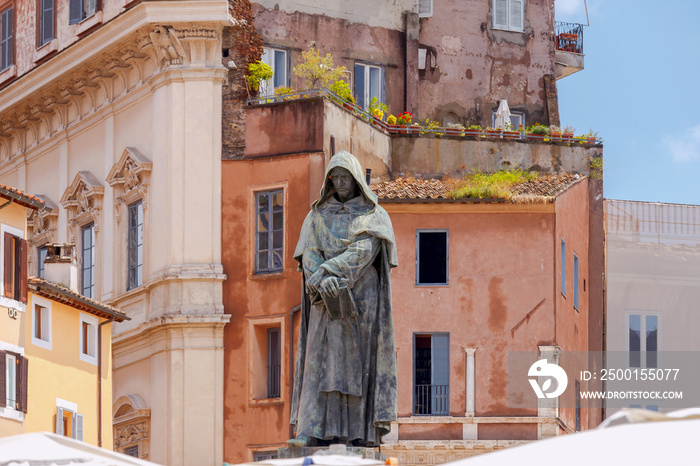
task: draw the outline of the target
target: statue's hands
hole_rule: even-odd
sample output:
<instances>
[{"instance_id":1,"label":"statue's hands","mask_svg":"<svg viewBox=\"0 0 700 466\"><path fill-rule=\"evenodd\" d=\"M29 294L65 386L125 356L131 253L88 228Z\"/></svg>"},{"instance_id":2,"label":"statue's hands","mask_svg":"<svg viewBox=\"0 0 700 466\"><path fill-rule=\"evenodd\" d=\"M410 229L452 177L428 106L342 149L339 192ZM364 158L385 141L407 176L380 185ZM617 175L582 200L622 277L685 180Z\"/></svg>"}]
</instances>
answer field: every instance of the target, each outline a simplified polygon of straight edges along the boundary
<instances>
[{"instance_id":1,"label":"statue's hands","mask_svg":"<svg viewBox=\"0 0 700 466\"><path fill-rule=\"evenodd\" d=\"M334 297L338 296L340 284L338 278L334 276L328 276L323 279L318 289L323 293L329 294Z\"/></svg>"},{"instance_id":2,"label":"statue's hands","mask_svg":"<svg viewBox=\"0 0 700 466\"><path fill-rule=\"evenodd\" d=\"M313 294L317 292L319 286L326 275L325 269L319 268L306 282L306 289L309 294Z\"/></svg>"}]
</instances>

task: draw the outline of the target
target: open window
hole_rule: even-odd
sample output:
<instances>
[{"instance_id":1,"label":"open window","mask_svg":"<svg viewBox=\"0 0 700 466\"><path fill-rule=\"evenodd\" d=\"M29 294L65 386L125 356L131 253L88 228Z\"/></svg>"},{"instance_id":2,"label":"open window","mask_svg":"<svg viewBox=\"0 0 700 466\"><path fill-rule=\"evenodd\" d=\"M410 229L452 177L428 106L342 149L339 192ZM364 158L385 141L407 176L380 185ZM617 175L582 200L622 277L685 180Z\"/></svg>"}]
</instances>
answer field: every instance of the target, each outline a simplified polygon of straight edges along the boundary
<instances>
[{"instance_id":1,"label":"open window","mask_svg":"<svg viewBox=\"0 0 700 466\"><path fill-rule=\"evenodd\" d=\"M450 365L449 350L449 333L437 333L433 334L414 334L414 392L413 415L449 415L449 369Z\"/></svg>"},{"instance_id":2,"label":"open window","mask_svg":"<svg viewBox=\"0 0 700 466\"><path fill-rule=\"evenodd\" d=\"M3 274L3 297L11 301L2 303L9 307L17 307L18 303L27 304L28 280L28 243L23 237L22 231L6 225L2 225L3 246L2 250Z\"/></svg>"}]
</instances>

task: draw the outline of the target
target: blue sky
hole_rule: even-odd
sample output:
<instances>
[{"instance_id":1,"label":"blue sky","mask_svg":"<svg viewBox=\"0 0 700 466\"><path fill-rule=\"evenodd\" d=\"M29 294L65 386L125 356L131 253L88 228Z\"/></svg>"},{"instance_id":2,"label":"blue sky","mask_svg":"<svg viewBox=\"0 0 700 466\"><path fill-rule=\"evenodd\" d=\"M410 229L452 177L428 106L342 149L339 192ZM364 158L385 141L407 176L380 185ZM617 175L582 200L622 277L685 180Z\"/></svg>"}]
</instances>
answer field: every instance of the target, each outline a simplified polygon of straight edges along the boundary
<instances>
[{"instance_id":1,"label":"blue sky","mask_svg":"<svg viewBox=\"0 0 700 466\"><path fill-rule=\"evenodd\" d=\"M590 26L584 28L585 69L558 81L559 104L562 124L574 126L577 134L595 130L604 140L604 190L605 198L700 205L700 36L698 32L700 17L697 0L587 0ZM555 0L556 20L586 24L584 0Z\"/></svg>"}]
</instances>

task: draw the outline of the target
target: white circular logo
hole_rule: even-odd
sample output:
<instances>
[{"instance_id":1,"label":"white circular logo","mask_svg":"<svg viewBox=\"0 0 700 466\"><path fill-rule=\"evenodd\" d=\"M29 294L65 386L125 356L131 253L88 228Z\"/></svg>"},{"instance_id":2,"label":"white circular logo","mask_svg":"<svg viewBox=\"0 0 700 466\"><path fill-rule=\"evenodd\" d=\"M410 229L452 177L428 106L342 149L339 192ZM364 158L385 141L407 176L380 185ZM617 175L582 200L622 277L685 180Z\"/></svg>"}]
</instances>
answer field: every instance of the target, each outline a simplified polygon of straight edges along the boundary
<instances>
[{"instance_id":1,"label":"white circular logo","mask_svg":"<svg viewBox=\"0 0 700 466\"><path fill-rule=\"evenodd\" d=\"M568 378L564 370L556 364L548 363L546 359L541 359L536 362L529 368L528 377L546 377L543 382L541 387L536 379L528 379L538 398L555 398L561 395L566 389L568 382ZM556 386L552 388L552 380L556 381Z\"/></svg>"}]
</instances>

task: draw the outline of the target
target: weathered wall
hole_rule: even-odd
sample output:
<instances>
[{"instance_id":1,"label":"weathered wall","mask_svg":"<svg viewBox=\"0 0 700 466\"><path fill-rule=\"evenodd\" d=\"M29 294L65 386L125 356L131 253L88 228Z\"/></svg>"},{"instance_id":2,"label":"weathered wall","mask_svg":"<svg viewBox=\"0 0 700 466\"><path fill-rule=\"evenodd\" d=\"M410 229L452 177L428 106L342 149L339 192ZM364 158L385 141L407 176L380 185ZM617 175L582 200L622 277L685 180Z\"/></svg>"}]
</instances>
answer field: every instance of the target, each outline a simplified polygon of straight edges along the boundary
<instances>
[{"instance_id":1,"label":"weathered wall","mask_svg":"<svg viewBox=\"0 0 700 466\"><path fill-rule=\"evenodd\" d=\"M224 307L232 322L225 330L224 343L226 349L224 361L224 429L225 435L224 460L230 463L239 463L253 460L252 452L258 450L274 450L289 438L289 379L291 372L289 356L291 329L289 325L290 311L301 302L301 277L293 257L302 222L309 210L310 201L317 198L323 176L323 153L313 153L248 160L224 161L222 168L223 180L236 178L240 183L223 183L222 208L222 260L228 280L224 284ZM284 264L282 273L254 275L254 192L281 187L284 191ZM281 326L282 358L281 397L275 399L257 398L253 395L251 386L256 375L265 373L265 368L255 366L256 351L251 341L254 327L259 324L263 326ZM297 354L294 346L291 354Z\"/></svg>"},{"instance_id":2,"label":"weathered wall","mask_svg":"<svg viewBox=\"0 0 700 466\"><path fill-rule=\"evenodd\" d=\"M246 158L324 151L326 164L331 156L331 136L335 135L335 150L351 150L363 167L371 169L373 182L388 180L390 176L391 138L388 134L324 98L316 98L296 100L250 107L246 107Z\"/></svg>"},{"instance_id":3,"label":"weathered wall","mask_svg":"<svg viewBox=\"0 0 700 466\"><path fill-rule=\"evenodd\" d=\"M551 144L530 141L526 142L484 139L477 141L458 138L417 137L408 136L392 138L392 173L397 174L404 173L434 175L447 174L460 177L463 172L477 171L490 173L506 168L515 168L553 174L560 173L573 173L588 174L590 170L589 166L591 158L602 154L602 148L582 145L561 143Z\"/></svg>"},{"instance_id":4,"label":"weathered wall","mask_svg":"<svg viewBox=\"0 0 700 466\"><path fill-rule=\"evenodd\" d=\"M471 0L459 2L433 2L433 17L421 19L420 43L436 51L436 67L420 71L420 116L447 122L459 121L463 124L479 124L483 127L491 126L491 112L497 108L500 99L506 98L511 109L525 111L527 124L548 123L544 76L554 74L554 45L552 39L554 28L554 4L548 0L532 0L525 3L524 33L492 29L492 1Z\"/></svg>"},{"instance_id":5,"label":"weathered wall","mask_svg":"<svg viewBox=\"0 0 700 466\"><path fill-rule=\"evenodd\" d=\"M335 19L341 19L351 24L357 23L377 27L399 30L403 28L403 11L409 11L415 12L417 6L414 0L397 0L390 2L377 2L370 0L360 0L349 2L338 0L306 0L302 1L278 0L261 0L257 2L262 8L281 11L287 13L303 13L311 15L324 16Z\"/></svg>"},{"instance_id":6,"label":"weathered wall","mask_svg":"<svg viewBox=\"0 0 700 466\"><path fill-rule=\"evenodd\" d=\"M405 55L404 34L387 23L380 22L372 26L359 22L355 23L333 17L332 10L337 12L357 9L362 12L363 20L372 22L380 16L382 8L399 8L392 2L347 2L337 8L329 7L325 14L311 14L298 12L287 12L282 5L281 10L273 9L264 9L258 4L255 9L255 26L267 45L290 48L290 76L291 86L296 89L304 89L304 82L291 72L301 58L301 52L315 46L321 56L331 53L335 67L342 65L348 70L345 80L352 84L355 60L383 66L385 71L384 93L390 112L396 115L405 109L404 81ZM398 19L402 25L404 16L398 15ZM407 2L414 6L415 2Z\"/></svg>"},{"instance_id":7,"label":"weathered wall","mask_svg":"<svg viewBox=\"0 0 700 466\"><path fill-rule=\"evenodd\" d=\"M246 123L245 127L246 139L245 157L253 157L322 151L325 127L324 126L324 107L322 98L298 100L246 108Z\"/></svg>"},{"instance_id":8,"label":"weathered wall","mask_svg":"<svg viewBox=\"0 0 700 466\"><path fill-rule=\"evenodd\" d=\"M588 351L589 299L591 295L590 280L589 247L601 248L601 244L590 244L589 236L588 179L584 179L571 187L556 198L556 230L553 238L555 253L554 298L557 303L556 326L556 343L563 352L580 351ZM570 378L566 391L560 396L560 405L565 408L559 410L559 414L569 426L575 427L575 412L574 408L575 392L574 375L588 367L575 367L567 366L566 370ZM578 289L579 303L578 310L574 306L574 254L578 257L579 263ZM565 273L565 295L561 291L561 238L566 242ZM581 421L582 428L588 427L588 400L582 400ZM586 381L580 380L580 389L583 391L591 389Z\"/></svg>"},{"instance_id":9,"label":"weathered wall","mask_svg":"<svg viewBox=\"0 0 700 466\"><path fill-rule=\"evenodd\" d=\"M427 205L385 204L394 226L399 254L399 267L392 272L392 290L398 364L398 402L399 416L412 416L413 333L450 332L450 415L463 416L466 409L465 394L465 347L476 347L475 415L480 416L536 415L536 410L509 408L507 400L507 355L509 350L537 351L540 344L554 342L554 302L552 297L554 254L552 242L555 227L553 209L544 207L530 211L512 206L512 212L502 209L452 204ZM416 229L449 229L449 286L415 286L416 242ZM543 300L527 322L514 331L514 327Z\"/></svg>"}]
</instances>

